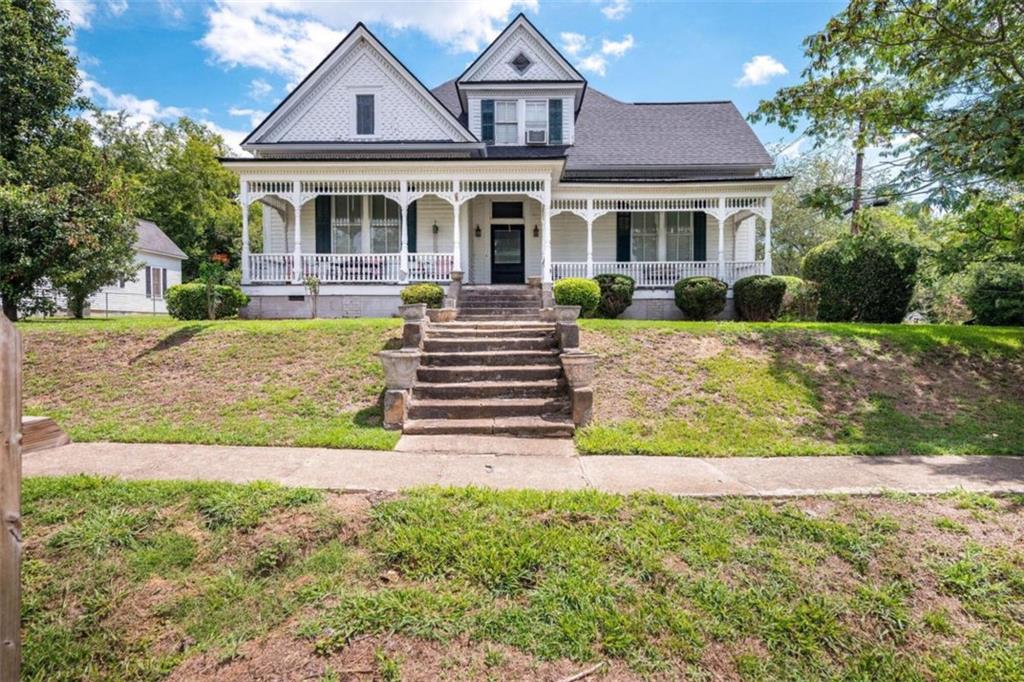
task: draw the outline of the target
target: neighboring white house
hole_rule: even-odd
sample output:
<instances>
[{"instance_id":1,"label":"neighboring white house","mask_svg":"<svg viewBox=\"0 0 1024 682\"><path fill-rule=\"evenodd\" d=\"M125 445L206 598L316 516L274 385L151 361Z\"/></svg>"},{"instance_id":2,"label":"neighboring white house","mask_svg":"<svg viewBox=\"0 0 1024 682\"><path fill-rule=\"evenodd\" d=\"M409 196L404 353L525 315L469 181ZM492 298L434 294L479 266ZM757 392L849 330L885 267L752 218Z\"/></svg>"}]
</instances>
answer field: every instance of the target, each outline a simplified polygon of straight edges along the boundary
<instances>
[{"instance_id":1,"label":"neighboring white house","mask_svg":"<svg viewBox=\"0 0 1024 682\"><path fill-rule=\"evenodd\" d=\"M239 175L243 209L243 288L252 299L249 316L282 317L305 315L303 278L320 278L320 314L343 316L394 314L402 284L414 281L448 281L456 270L469 284L520 283L539 275L545 287L561 277L619 272L633 276L639 288L628 317L673 317L671 286L682 277L706 273L729 282L755 273L770 273L771 193L788 178L770 176L773 161L732 102L624 103L594 89L521 13L459 77L429 90L362 24L358 24L241 144L255 158L222 160ZM263 253L249 252L248 207L257 200L263 204Z\"/></svg>"},{"instance_id":2,"label":"neighboring white house","mask_svg":"<svg viewBox=\"0 0 1024 682\"><path fill-rule=\"evenodd\" d=\"M133 279L125 279L102 289L90 299L91 314L129 314L140 313L163 314L167 312L164 296L168 288L182 282L182 262L188 257L156 224L147 220L138 220L136 225L137 235L136 249L137 273Z\"/></svg>"}]
</instances>

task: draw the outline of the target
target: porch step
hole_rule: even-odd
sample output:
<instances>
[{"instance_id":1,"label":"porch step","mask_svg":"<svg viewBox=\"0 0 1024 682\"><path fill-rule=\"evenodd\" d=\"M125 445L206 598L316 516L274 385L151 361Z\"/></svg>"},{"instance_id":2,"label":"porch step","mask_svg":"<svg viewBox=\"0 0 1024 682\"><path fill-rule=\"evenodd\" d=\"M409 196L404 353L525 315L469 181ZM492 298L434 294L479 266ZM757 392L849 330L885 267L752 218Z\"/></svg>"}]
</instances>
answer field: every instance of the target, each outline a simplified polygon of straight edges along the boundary
<instances>
[{"instance_id":1,"label":"porch step","mask_svg":"<svg viewBox=\"0 0 1024 682\"><path fill-rule=\"evenodd\" d=\"M478 313L476 312L468 313L458 312L458 319L469 321L496 321L507 320L540 321L540 315L539 309L535 310L521 312L515 311L493 311L486 313Z\"/></svg>"},{"instance_id":2,"label":"porch step","mask_svg":"<svg viewBox=\"0 0 1024 682\"><path fill-rule=\"evenodd\" d=\"M556 398L562 395L565 389L564 381L557 379L513 381L491 381L485 380L468 382L446 383L423 382L416 385L413 389L412 395L414 399L432 400L459 399L522 398Z\"/></svg>"},{"instance_id":3,"label":"porch step","mask_svg":"<svg viewBox=\"0 0 1024 682\"><path fill-rule=\"evenodd\" d=\"M568 438L573 435L574 425L567 416L555 415L540 417L513 417L490 419L466 419L456 420L414 419L406 421L403 431L408 434L417 435L512 435L520 437L551 438Z\"/></svg>"},{"instance_id":4,"label":"porch step","mask_svg":"<svg viewBox=\"0 0 1024 682\"><path fill-rule=\"evenodd\" d=\"M409 418L437 418L455 420L481 418L524 416L538 416L551 414L568 413L569 405L566 399L536 398L490 398L486 399L427 399L410 401L408 409Z\"/></svg>"},{"instance_id":5,"label":"porch step","mask_svg":"<svg viewBox=\"0 0 1024 682\"><path fill-rule=\"evenodd\" d=\"M423 343L423 348L427 353L442 352L506 351L513 350L545 350L553 348L555 342L553 336L545 335L536 337L510 337L473 336L465 338L439 338L429 337Z\"/></svg>"},{"instance_id":6,"label":"porch step","mask_svg":"<svg viewBox=\"0 0 1024 682\"><path fill-rule=\"evenodd\" d=\"M424 352L421 356L421 367L442 366L470 366L485 365L489 366L536 365L548 365L561 369L558 357L560 352L554 348L549 350L513 350L496 353L492 351Z\"/></svg>"},{"instance_id":7,"label":"porch step","mask_svg":"<svg viewBox=\"0 0 1024 682\"><path fill-rule=\"evenodd\" d=\"M554 339L555 330L551 326L539 325L529 325L483 328L472 326L448 327L440 327L436 325L432 325L428 336L433 339L460 339L482 337L544 338Z\"/></svg>"},{"instance_id":8,"label":"porch step","mask_svg":"<svg viewBox=\"0 0 1024 682\"><path fill-rule=\"evenodd\" d=\"M458 310L467 312L499 310L502 311L539 310L541 306L539 301L512 301L508 302L490 301L459 302L457 305Z\"/></svg>"},{"instance_id":9,"label":"porch step","mask_svg":"<svg viewBox=\"0 0 1024 682\"><path fill-rule=\"evenodd\" d=\"M556 363L545 365L472 365L420 367L417 371L417 377L420 382L435 383L457 383L511 381L511 382L556 380L561 377L562 368Z\"/></svg>"}]
</instances>

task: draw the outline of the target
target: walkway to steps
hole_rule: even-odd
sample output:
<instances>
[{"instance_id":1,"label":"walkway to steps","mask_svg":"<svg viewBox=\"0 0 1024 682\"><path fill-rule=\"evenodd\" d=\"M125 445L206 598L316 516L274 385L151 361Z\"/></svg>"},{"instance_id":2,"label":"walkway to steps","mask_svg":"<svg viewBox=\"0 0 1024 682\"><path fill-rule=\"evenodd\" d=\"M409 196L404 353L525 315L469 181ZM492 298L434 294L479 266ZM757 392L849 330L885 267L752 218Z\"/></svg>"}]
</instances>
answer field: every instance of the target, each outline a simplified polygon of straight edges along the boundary
<instances>
[{"instance_id":1,"label":"walkway to steps","mask_svg":"<svg viewBox=\"0 0 1024 682\"><path fill-rule=\"evenodd\" d=\"M554 324L540 322L540 290L523 286L463 287L459 298L457 322L432 324L424 337L422 354L403 432L416 435L461 434L494 434L524 437L570 437L574 432L566 383L560 363Z\"/></svg>"}]
</instances>

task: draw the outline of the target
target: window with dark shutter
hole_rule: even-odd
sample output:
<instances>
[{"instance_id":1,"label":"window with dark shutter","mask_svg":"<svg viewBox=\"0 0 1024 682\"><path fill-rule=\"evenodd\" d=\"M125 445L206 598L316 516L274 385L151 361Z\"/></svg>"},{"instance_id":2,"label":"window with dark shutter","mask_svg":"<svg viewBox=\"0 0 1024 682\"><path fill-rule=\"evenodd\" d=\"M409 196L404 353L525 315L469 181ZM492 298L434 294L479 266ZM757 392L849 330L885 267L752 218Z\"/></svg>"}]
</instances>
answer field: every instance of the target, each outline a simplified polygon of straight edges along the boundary
<instances>
[{"instance_id":1,"label":"window with dark shutter","mask_svg":"<svg viewBox=\"0 0 1024 682\"><path fill-rule=\"evenodd\" d=\"M494 126L494 99L485 99L481 101L481 137L483 142L487 144L494 144L495 139Z\"/></svg>"},{"instance_id":2,"label":"window with dark shutter","mask_svg":"<svg viewBox=\"0 0 1024 682\"><path fill-rule=\"evenodd\" d=\"M548 115L548 120L549 130L548 134L549 144L563 144L563 128L562 107L563 101L560 99L550 99L548 103L549 110Z\"/></svg>"},{"instance_id":3,"label":"window with dark shutter","mask_svg":"<svg viewBox=\"0 0 1024 682\"><path fill-rule=\"evenodd\" d=\"M617 219L616 244L616 258L617 262L629 262L631 254L631 214L628 212L617 212Z\"/></svg>"},{"instance_id":4,"label":"window with dark shutter","mask_svg":"<svg viewBox=\"0 0 1024 682\"><path fill-rule=\"evenodd\" d=\"M145 289L147 297L152 297L152 274L150 266L145 266Z\"/></svg>"},{"instance_id":5,"label":"window with dark shutter","mask_svg":"<svg viewBox=\"0 0 1024 682\"><path fill-rule=\"evenodd\" d=\"M316 253L331 253L331 195L318 195L315 200L315 245Z\"/></svg>"},{"instance_id":6,"label":"window with dark shutter","mask_svg":"<svg viewBox=\"0 0 1024 682\"><path fill-rule=\"evenodd\" d=\"M357 135L371 135L375 134L374 125L374 95L366 94L356 95L357 115Z\"/></svg>"},{"instance_id":7,"label":"window with dark shutter","mask_svg":"<svg viewBox=\"0 0 1024 682\"><path fill-rule=\"evenodd\" d=\"M161 298L166 294L167 286L167 268L162 269L161 284Z\"/></svg>"},{"instance_id":8,"label":"window with dark shutter","mask_svg":"<svg viewBox=\"0 0 1024 682\"><path fill-rule=\"evenodd\" d=\"M417 202L414 201L409 204L407 211L407 232L408 252L414 254L417 250Z\"/></svg>"},{"instance_id":9,"label":"window with dark shutter","mask_svg":"<svg viewBox=\"0 0 1024 682\"><path fill-rule=\"evenodd\" d=\"M693 257L695 261L707 261L707 251L706 247L707 241L707 234L706 230L707 224L707 215L703 212L695 212L693 222L694 226L693 243Z\"/></svg>"}]
</instances>

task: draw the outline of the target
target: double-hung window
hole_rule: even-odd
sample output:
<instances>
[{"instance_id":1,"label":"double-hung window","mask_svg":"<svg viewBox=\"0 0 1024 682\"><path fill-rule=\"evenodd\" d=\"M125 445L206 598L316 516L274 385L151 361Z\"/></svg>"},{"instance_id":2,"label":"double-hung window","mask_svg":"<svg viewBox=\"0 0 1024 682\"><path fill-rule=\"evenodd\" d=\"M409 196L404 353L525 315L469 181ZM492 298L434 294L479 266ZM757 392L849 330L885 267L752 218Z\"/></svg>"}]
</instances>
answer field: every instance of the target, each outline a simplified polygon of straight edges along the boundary
<instances>
[{"instance_id":1,"label":"double-hung window","mask_svg":"<svg viewBox=\"0 0 1024 682\"><path fill-rule=\"evenodd\" d=\"M631 248L633 261L658 261L658 214L653 212L633 212L631 216Z\"/></svg>"},{"instance_id":2,"label":"double-hung window","mask_svg":"<svg viewBox=\"0 0 1024 682\"><path fill-rule=\"evenodd\" d=\"M333 203L332 238L332 249L334 253L361 253L362 215L362 196L335 196Z\"/></svg>"},{"instance_id":3,"label":"double-hung window","mask_svg":"<svg viewBox=\"0 0 1024 682\"><path fill-rule=\"evenodd\" d=\"M531 142L531 131L537 134L539 130L539 136L536 140L532 140L536 142L547 142L548 118L548 105L547 100L541 100L537 101L526 101L525 121L526 139L528 143Z\"/></svg>"},{"instance_id":4,"label":"double-hung window","mask_svg":"<svg viewBox=\"0 0 1024 682\"><path fill-rule=\"evenodd\" d=\"M668 261L693 261L693 229L691 212L667 212L666 217L666 257Z\"/></svg>"},{"instance_id":5,"label":"double-hung window","mask_svg":"<svg viewBox=\"0 0 1024 682\"><path fill-rule=\"evenodd\" d=\"M511 145L518 144L518 116L516 100L495 100L494 105L494 116L495 144L502 145Z\"/></svg>"},{"instance_id":6,"label":"double-hung window","mask_svg":"<svg viewBox=\"0 0 1024 682\"><path fill-rule=\"evenodd\" d=\"M167 270L163 268L158 268L146 266L145 271L146 297L151 298L162 299L167 289Z\"/></svg>"},{"instance_id":7,"label":"double-hung window","mask_svg":"<svg viewBox=\"0 0 1024 682\"><path fill-rule=\"evenodd\" d=\"M400 224L399 207L397 203L382 196L371 196L371 252L376 253L396 253L400 251Z\"/></svg>"}]
</instances>

